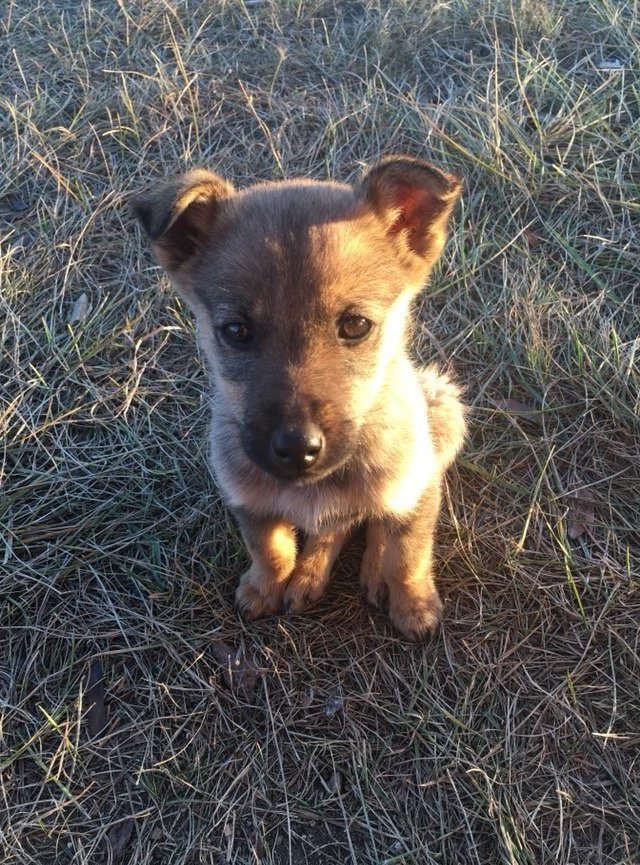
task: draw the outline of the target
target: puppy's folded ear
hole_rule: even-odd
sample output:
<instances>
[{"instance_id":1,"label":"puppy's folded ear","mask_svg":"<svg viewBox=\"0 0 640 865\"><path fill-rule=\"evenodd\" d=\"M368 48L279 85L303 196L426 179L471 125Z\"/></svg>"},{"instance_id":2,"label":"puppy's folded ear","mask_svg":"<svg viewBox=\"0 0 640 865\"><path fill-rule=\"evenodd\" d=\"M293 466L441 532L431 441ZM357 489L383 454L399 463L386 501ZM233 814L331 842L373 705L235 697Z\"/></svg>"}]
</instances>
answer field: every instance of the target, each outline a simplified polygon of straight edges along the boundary
<instances>
[{"instance_id":1,"label":"puppy's folded ear","mask_svg":"<svg viewBox=\"0 0 640 865\"><path fill-rule=\"evenodd\" d=\"M383 223L404 262L417 277L425 278L442 251L447 235L447 228L450 216L461 194L462 181L454 175L447 173L426 161L411 157L389 157L374 167L362 180L359 193Z\"/></svg>"},{"instance_id":2,"label":"puppy's folded ear","mask_svg":"<svg viewBox=\"0 0 640 865\"><path fill-rule=\"evenodd\" d=\"M235 194L233 186L213 172L203 169L195 169L179 177L161 182L132 200L132 208L152 242L157 259L178 287L186 291L185 272L204 241L210 236L219 217L223 203Z\"/></svg>"}]
</instances>

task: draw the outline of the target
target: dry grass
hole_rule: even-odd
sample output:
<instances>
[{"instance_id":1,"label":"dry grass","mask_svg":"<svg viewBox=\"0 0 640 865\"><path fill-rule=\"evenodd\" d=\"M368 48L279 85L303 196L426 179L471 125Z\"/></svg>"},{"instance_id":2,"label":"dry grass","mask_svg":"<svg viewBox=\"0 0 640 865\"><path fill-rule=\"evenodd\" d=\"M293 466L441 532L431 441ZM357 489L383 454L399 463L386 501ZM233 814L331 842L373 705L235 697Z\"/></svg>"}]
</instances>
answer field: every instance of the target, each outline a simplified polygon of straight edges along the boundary
<instances>
[{"instance_id":1,"label":"dry grass","mask_svg":"<svg viewBox=\"0 0 640 865\"><path fill-rule=\"evenodd\" d=\"M640 8L636 0L492 0L196 3L189 0L9 0L0 14L2 133L0 137L1 326L0 677L4 864L358 863L468 865L636 865L640 859L639 533L640 453L638 339L640 124ZM308 616L243 625L232 608L233 589L246 555L205 468L205 375L195 353L192 324L145 251L125 205L127 195L156 176L204 162L239 183L294 174L347 177L388 150L427 155L464 174L468 189L446 257L421 305L420 357L449 359L465 383L474 408L468 448L450 482L440 542L440 587L447 600L445 631L431 647L409 647L363 605L353 577L355 550L346 556L328 596ZM255 659L259 676L236 683L225 666L225 645ZM69 325L69 316L83 292L92 306L85 320Z\"/></svg>"}]
</instances>

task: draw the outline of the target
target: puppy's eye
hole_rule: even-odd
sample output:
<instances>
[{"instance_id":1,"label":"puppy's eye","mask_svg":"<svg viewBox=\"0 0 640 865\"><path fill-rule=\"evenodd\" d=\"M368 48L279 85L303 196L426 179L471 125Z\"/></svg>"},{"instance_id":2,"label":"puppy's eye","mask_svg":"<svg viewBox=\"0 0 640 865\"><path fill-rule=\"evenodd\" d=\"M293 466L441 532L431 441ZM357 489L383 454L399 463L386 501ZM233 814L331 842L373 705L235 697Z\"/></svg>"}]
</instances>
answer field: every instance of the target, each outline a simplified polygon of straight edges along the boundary
<instances>
[{"instance_id":1,"label":"puppy's eye","mask_svg":"<svg viewBox=\"0 0 640 865\"><path fill-rule=\"evenodd\" d=\"M347 314L341 320L339 324L338 334L341 339L352 341L356 341L365 337L370 331L372 326L372 322L363 316L355 314Z\"/></svg>"},{"instance_id":2,"label":"puppy's eye","mask_svg":"<svg viewBox=\"0 0 640 865\"><path fill-rule=\"evenodd\" d=\"M253 339L253 335L249 326L243 322L229 322L222 327L221 330L223 335L228 342L239 344L245 344L251 342Z\"/></svg>"}]
</instances>

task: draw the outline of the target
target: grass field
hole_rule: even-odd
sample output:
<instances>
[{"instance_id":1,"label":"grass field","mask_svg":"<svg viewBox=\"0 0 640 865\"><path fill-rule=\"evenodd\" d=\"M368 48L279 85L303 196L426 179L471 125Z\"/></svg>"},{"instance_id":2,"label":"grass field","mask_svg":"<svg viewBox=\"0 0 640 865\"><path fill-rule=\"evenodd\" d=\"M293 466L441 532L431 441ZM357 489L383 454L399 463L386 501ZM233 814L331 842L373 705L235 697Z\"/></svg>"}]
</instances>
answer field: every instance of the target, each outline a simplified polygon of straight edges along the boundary
<instances>
[{"instance_id":1,"label":"grass field","mask_svg":"<svg viewBox=\"0 0 640 865\"><path fill-rule=\"evenodd\" d=\"M3 865L260 863L398 865L637 865L640 861L640 483L639 360L640 5L637 0L404 0L193 2L189 0L8 0L0 14L0 236L0 616L0 841ZM409 646L362 602L355 578L358 543L344 555L329 593L308 615L244 625L233 609L233 592L247 557L205 465L206 376L196 352L192 322L153 262L125 204L130 194L165 174L204 163L240 184L292 175L348 179L389 151L424 155L465 176L466 191L445 256L419 306L416 352L455 369L472 407L468 445L448 483L439 544L439 586L446 601L444 631L430 646Z\"/></svg>"}]
</instances>

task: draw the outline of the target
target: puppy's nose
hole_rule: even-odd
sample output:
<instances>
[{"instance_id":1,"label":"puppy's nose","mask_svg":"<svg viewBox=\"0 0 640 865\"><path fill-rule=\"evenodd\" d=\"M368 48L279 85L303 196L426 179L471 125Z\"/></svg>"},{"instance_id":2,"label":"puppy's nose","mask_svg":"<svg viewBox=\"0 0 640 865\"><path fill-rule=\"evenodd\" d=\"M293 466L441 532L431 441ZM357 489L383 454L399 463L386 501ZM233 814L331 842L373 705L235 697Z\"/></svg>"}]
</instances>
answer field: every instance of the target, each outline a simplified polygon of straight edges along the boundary
<instances>
[{"instance_id":1,"label":"puppy's nose","mask_svg":"<svg viewBox=\"0 0 640 865\"><path fill-rule=\"evenodd\" d=\"M324 441L321 431L314 425L309 423L301 427L281 426L274 431L271 440L271 447L274 460L277 464L292 470L303 471L311 467L318 460L324 445Z\"/></svg>"}]
</instances>

